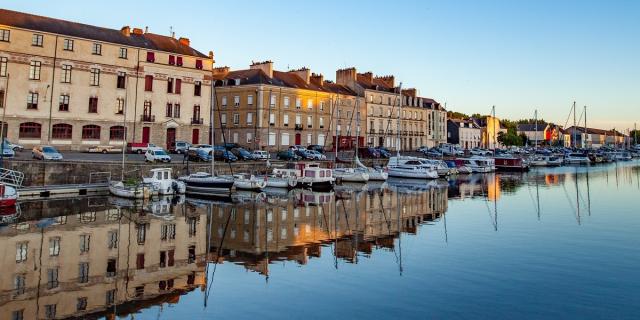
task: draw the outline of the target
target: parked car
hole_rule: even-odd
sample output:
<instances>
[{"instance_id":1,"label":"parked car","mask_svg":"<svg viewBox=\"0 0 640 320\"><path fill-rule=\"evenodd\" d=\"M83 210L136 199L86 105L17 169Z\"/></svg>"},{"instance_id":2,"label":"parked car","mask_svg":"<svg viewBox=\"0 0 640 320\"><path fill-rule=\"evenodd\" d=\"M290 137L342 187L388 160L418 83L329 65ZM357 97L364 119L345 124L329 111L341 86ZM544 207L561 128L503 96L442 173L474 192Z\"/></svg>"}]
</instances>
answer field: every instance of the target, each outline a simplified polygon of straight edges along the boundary
<instances>
[{"instance_id":1,"label":"parked car","mask_svg":"<svg viewBox=\"0 0 640 320\"><path fill-rule=\"evenodd\" d=\"M230 150L238 159L246 161L247 160L254 160L253 154L243 148L234 148Z\"/></svg>"},{"instance_id":2,"label":"parked car","mask_svg":"<svg viewBox=\"0 0 640 320\"><path fill-rule=\"evenodd\" d=\"M267 160L271 158L269 153L267 151L259 150L255 150L252 152L252 156L253 156L255 160Z\"/></svg>"},{"instance_id":3,"label":"parked car","mask_svg":"<svg viewBox=\"0 0 640 320\"><path fill-rule=\"evenodd\" d=\"M208 150L200 148L192 148L194 149L190 149L187 151L188 155L188 160L191 161L202 161L206 162L211 161L211 157Z\"/></svg>"},{"instance_id":4,"label":"parked car","mask_svg":"<svg viewBox=\"0 0 640 320\"><path fill-rule=\"evenodd\" d=\"M442 158L443 156L443 154L441 152L434 148L430 149L428 149L422 152L427 157L438 158Z\"/></svg>"},{"instance_id":5,"label":"parked car","mask_svg":"<svg viewBox=\"0 0 640 320\"><path fill-rule=\"evenodd\" d=\"M156 148L152 149L148 149L145 153L145 161L148 162L165 162L169 163L171 162L171 158L168 153L164 150L159 148Z\"/></svg>"},{"instance_id":6,"label":"parked car","mask_svg":"<svg viewBox=\"0 0 640 320\"><path fill-rule=\"evenodd\" d=\"M5 138L4 140L5 146L16 152L20 152L24 150L24 147L21 145L12 143L7 139Z\"/></svg>"},{"instance_id":7,"label":"parked car","mask_svg":"<svg viewBox=\"0 0 640 320\"><path fill-rule=\"evenodd\" d=\"M382 147L376 147L378 148L374 148L380 153L380 158L383 158L388 159L391 157L391 153L388 148Z\"/></svg>"},{"instance_id":8,"label":"parked car","mask_svg":"<svg viewBox=\"0 0 640 320\"><path fill-rule=\"evenodd\" d=\"M238 158L231 152L227 150L218 150L214 148L214 156L215 160L220 160L226 162L234 162L238 160Z\"/></svg>"},{"instance_id":9,"label":"parked car","mask_svg":"<svg viewBox=\"0 0 640 320\"><path fill-rule=\"evenodd\" d=\"M101 153L105 154L110 153L118 153L123 151L121 150L123 149L112 146L92 146L87 149L87 152L92 153Z\"/></svg>"},{"instance_id":10,"label":"parked car","mask_svg":"<svg viewBox=\"0 0 640 320\"><path fill-rule=\"evenodd\" d=\"M417 151L420 152L424 153L428 151L429 151L430 148L426 146L419 146L421 147L417 148Z\"/></svg>"},{"instance_id":11,"label":"parked car","mask_svg":"<svg viewBox=\"0 0 640 320\"><path fill-rule=\"evenodd\" d=\"M2 157L5 157L10 158L15 156L15 151L11 147L5 140L4 144L2 147Z\"/></svg>"},{"instance_id":12,"label":"parked car","mask_svg":"<svg viewBox=\"0 0 640 320\"><path fill-rule=\"evenodd\" d=\"M307 150L313 150L318 152L322 154L324 154L325 153L324 146L320 145L309 145L307 148Z\"/></svg>"},{"instance_id":13,"label":"parked car","mask_svg":"<svg viewBox=\"0 0 640 320\"><path fill-rule=\"evenodd\" d=\"M359 157L364 158L380 158L381 154L379 150L372 147L361 147L359 148L358 149L358 153Z\"/></svg>"},{"instance_id":14,"label":"parked car","mask_svg":"<svg viewBox=\"0 0 640 320\"><path fill-rule=\"evenodd\" d=\"M63 158L62 154L57 151L58 150L51 146L37 146L32 149L32 156L34 159L47 160L62 160Z\"/></svg>"},{"instance_id":15,"label":"parked car","mask_svg":"<svg viewBox=\"0 0 640 320\"><path fill-rule=\"evenodd\" d=\"M290 161L295 161L303 159L294 151L289 149L290 150L287 150L281 151L277 153L277 159L281 160Z\"/></svg>"},{"instance_id":16,"label":"parked car","mask_svg":"<svg viewBox=\"0 0 640 320\"><path fill-rule=\"evenodd\" d=\"M161 148L151 143L128 143L126 148L128 153L135 153L142 154L146 152L147 150L152 149L161 149Z\"/></svg>"},{"instance_id":17,"label":"parked car","mask_svg":"<svg viewBox=\"0 0 640 320\"><path fill-rule=\"evenodd\" d=\"M175 141L171 146L169 150L172 153L183 154L193 146L189 143L184 141Z\"/></svg>"},{"instance_id":18,"label":"parked car","mask_svg":"<svg viewBox=\"0 0 640 320\"><path fill-rule=\"evenodd\" d=\"M317 151L313 150L306 150L307 157L308 159L317 160L327 160L327 157L323 154Z\"/></svg>"},{"instance_id":19,"label":"parked car","mask_svg":"<svg viewBox=\"0 0 640 320\"><path fill-rule=\"evenodd\" d=\"M293 145L288 148L291 150L297 151L302 150L306 150L306 148L304 146L300 145Z\"/></svg>"}]
</instances>

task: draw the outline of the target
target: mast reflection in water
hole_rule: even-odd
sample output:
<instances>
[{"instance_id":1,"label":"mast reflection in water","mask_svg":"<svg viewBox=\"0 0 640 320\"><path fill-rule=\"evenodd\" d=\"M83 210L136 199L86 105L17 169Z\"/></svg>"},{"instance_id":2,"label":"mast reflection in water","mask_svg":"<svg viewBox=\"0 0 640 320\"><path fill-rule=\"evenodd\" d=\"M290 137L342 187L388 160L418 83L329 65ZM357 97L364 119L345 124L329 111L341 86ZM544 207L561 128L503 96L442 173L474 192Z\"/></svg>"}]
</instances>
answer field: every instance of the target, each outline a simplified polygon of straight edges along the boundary
<instances>
[{"instance_id":1,"label":"mast reflection in water","mask_svg":"<svg viewBox=\"0 0 640 320\"><path fill-rule=\"evenodd\" d=\"M229 203L179 197L139 203L110 197L96 197L24 202L15 213L4 215L0 235L1 260L0 319L64 318L69 317L112 318L134 314L136 318L222 317L275 318L305 309L311 318L396 317L491 317L524 318L536 316L558 317L568 314L583 318L628 316L634 311L619 302L640 292L640 270L630 267L640 265L637 230L640 218L633 214L640 183L640 171L637 162L604 166L543 169L525 173L463 175L449 180L423 181L390 180L379 184L337 186L333 192L268 190L264 193L237 193ZM313 308L314 301L323 301L323 308Z\"/></svg>"}]
</instances>

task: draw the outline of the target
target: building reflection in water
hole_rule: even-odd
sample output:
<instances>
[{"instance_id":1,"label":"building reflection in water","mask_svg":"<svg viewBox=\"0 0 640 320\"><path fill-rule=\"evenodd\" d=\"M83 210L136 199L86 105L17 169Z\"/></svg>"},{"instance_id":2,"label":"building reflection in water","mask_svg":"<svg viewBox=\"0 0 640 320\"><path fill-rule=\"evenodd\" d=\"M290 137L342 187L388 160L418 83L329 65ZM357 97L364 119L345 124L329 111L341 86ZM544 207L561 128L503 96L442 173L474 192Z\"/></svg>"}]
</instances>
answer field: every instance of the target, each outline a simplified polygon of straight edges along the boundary
<instances>
[{"instance_id":1,"label":"building reflection in water","mask_svg":"<svg viewBox=\"0 0 640 320\"><path fill-rule=\"evenodd\" d=\"M15 223L0 228L0 263L3 271L0 275L0 319L39 319L96 316L113 318L117 315L125 315L149 306L166 302L177 302L181 294L204 284L204 270L206 254L206 212L193 210L186 206L174 206L166 201L158 203L154 207L134 208L127 201L117 200L117 205L111 206L107 198L82 199L25 203L21 204L22 217ZM39 215L44 218L30 220ZM54 212L65 213L56 216Z\"/></svg>"}]
</instances>

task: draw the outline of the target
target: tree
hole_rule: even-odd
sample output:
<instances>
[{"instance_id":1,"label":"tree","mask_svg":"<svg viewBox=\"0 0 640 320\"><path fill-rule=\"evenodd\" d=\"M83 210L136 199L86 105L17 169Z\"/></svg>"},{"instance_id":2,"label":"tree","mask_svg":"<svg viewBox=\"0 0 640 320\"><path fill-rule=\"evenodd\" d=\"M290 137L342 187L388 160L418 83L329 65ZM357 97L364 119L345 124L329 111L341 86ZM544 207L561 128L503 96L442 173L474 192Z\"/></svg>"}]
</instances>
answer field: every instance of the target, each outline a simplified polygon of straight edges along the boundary
<instances>
[{"instance_id":1,"label":"tree","mask_svg":"<svg viewBox=\"0 0 640 320\"><path fill-rule=\"evenodd\" d=\"M468 119L469 117L467 114L459 112L452 111L448 111L447 113L447 117L450 119Z\"/></svg>"}]
</instances>

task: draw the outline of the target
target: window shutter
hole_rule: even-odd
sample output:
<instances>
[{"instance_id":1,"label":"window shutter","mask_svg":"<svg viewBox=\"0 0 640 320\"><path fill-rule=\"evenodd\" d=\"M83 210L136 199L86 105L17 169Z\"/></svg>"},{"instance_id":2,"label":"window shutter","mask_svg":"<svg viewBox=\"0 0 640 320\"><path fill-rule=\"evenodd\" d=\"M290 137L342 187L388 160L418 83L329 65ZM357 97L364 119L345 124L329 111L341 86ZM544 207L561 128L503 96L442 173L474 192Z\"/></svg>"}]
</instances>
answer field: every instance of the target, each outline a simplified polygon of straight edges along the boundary
<instances>
[{"instance_id":1,"label":"window shutter","mask_svg":"<svg viewBox=\"0 0 640 320\"><path fill-rule=\"evenodd\" d=\"M155 62L155 56L154 52L147 52L147 62Z\"/></svg>"},{"instance_id":2,"label":"window shutter","mask_svg":"<svg viewBox=\"0 0 640 320\"><path fill-rule=\"evenodd\" d=\"M175 56L171 55L169 55L169 59L168 61L169 65L174 65L175 63Z\"/></svg>"},{"instance_id":3,"label":"window shutter","mask_svg":"<svg viewBox=\"0 0 640 320\"><path fill-rule=\"evenodd\" d=\"M203 65L202 60L198 59L197 58L195 65L197 69L203 69Z\"/></svg>"},{"instance_id":4,"label":"window shutter","mask_svg":"<svg viewBox=\"0 0 640 320\"><path fill-rule=\"evenodd\" d=\"M181 79L176 79L175 88L175 92L176 94L180 94L181 92Z\"/></svg>"},{"instance_id":5,"label":"window shutter","mask_svg":"<svg viewBox=\"0 0 640 320\"><path fill-rule=\"evenodd\" d=\"M151 75L146 75L145 78L145 91L153 91L153 76Z\"/></svg>"},{"instance_id":6,"label":"window shutter","mask_svg":"<svg viewBox=\"0 0 640 320\"><path fill-rule=\"evenodd\" d=\"M182 57L178 56L177 59L177 66L181 66L183 65L183 61Z\"/></svg>"}]
</instances>

